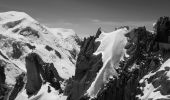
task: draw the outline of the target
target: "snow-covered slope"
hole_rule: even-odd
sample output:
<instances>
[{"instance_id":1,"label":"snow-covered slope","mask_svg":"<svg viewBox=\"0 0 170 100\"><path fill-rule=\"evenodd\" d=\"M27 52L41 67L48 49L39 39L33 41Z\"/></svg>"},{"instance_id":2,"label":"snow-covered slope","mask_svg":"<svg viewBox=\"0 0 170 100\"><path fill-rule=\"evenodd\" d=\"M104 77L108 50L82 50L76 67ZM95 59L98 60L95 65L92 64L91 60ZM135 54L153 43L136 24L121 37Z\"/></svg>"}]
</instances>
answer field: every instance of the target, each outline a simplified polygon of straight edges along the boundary
<instances>
[{"instance_id":1,"label":"snow-covered slope","mask_svg":"<svg viewBox=\"0 0 170 100\"><path fill-rule=\"evenodd\" d=\"M21 46L23 50L21 51L23 52L19 59L14 59L13 58L11 54L7 55L7 57L13 59L14 63L17 65L23 68L20 69L24 69L24 65L25 65L22 60L27 53L34 52L38 53L46 62L54 62L55 66L59 73L61 77L67 79L73 75L74 75L74 71L75 69L74 67L75 59L71 59L72 58L70 52L75 49L75 53L78 53L78 46L75 40L71 37L76 37L76 35L74 31L65 29L61 30L56 28L54 32L54 29L47 28L36 21L28 15L24 13L20 12L16 12L12 11L12 12L1 13L0 16L1 21L0 22L0 34L1 34L8 39L4 39L1 43L2 48L2 52L4 52L4 54L8 54L13 49L9 47L5 47L4 44L11 40L12 41L10 45L13 43L17 42L17 44ZM28 43L33 46L35 46L35 50L30 50L27 46L23 46L27 44L25 43ZM47 50L46 47L47 45L48 47L52 49L53 50ZM55 52L58 52L59 55L56 55ZM67 30L67 33L63 32ZM68 39L71 38L70 40Z\"/></svg>"},{"instance_id":2,"label":"snow-covered slope","mask_svg":"<svg viewBox=\"0 0 170 100\"><path fill-rule=\"evenodd\" d=\"M57 37L58 41L58 45L59 44L64 48L68 50L72 50L75 49L76 51L79 50L79 46L78 48L77 43L78 42L74 41L80 39L78 37L72 29L68 29L58 28L47 28L49 29L52 34L53 32L53 35Z\"/></svg>"},{"instance_id":3,"label":"snow-covered slope","mask_svg":"<svg viewBox=\"0 0 170 100\"><path fill-rule=\"evenodd\" d=\"M20 94L17 96L15 100L66 100L67 98L67 96L65 96L62 94L61 94L52 87L51 87L49 83L42 85L41 89L39 91L36 95L29 98L28 97L26 94L26 91L24 91ZM48 90L50 87L50 92L48 92Z\"/></svg>"},{"instance_id":4,"label":"snow-covered slope","mask_svg":"<svg viewBox=\"0 0 170 100\"><path fill-rule=\"evenodd\" d=\"M125 50L124 48L127 42L125 35L128 31L126 28L122 28L124 29L119 29L115 31L108 33L101 33L101 34L98 39L95 40L100 42L100 45L97 50L94 54L94 55L98 55L98 54L102 53L102 56L103 66L98 73L95 79L92 83L90 87L87 91L88 95L91 97L96 97L98 92L105 83L107 83L108 79L112 77L118 77L118 75L115 69L118 69L119 65L119 62L122 58L124 54L125 56Z\"/></svg>"},{"instance_id":5,"label":"snow-covered slope","mask_svg":"<svg viewBox=\"0 0 170 100\"><path fill-rule=\"evenodd\" d=\"M35 53L40 56L41 59L46 63L52 63L57 71L59 75L59 77L65 80L71 77L75 74L75 64L79 50L79 47L77 43L76 39L78 40L79 39L73 30L69 29L53 28L48 28L45 26L41 24L25 13L23 12L9 11L11 12L0 13L0 54L1 66L4 66L5 70L6 77L5 82L7 83L4 83L8 85L12 88L15 85L16 81L16 77L17 77L22 73L27 73L26 66L26 59L25 61L26 56L31 53ZM21 92L21 94L27 95L26 94ZM24 99L20 99L18 100L22 100ZM46 99L42 99L40 100L44 100ZM46 85L42 86L45 87Z\"/></svg>"},{"instance_id":6,"label":"snow-covered slope","mask_svg":"<svg viewBox=\"0 0 170 100\"><path fill-rule=\"evenodd\" d=\"M140 81L141 84L145 84L139 88L143 91L143 95L137 95L137 97L141 100L147 100L151 99L156 100L158 99L163 100L165 99L166 100L170 99L169 89L170 89L169 87L170 83L169 78L170 80L170 59L169 59L163 63L161 67L154 72L154 71L151 72L144 76Z\"/></svg>"},{"instance_id":7,"label":"snow-covered slope","mask_svg":"<svg viewBox=\"0 0 170 100\"><path fill-rule=\"evenodd\" d=\"M7 100L77 100L149 100L169 100L170 98L170 54L169 45L170 23L170 19L167 17L161 17L154 26L154 31L147 31L145 27L141 27L130 30L126 27L122 27L112 32L107 33L103 32L99 29L95 36L91 36L80 41L78 37L73 30L60 28L49 28L41 24L25 13L12 11L10 12L0 13L0 100L4 99ZM78 42L80 45L80 53L79 50Z\"/></svg>"}]
</instances>

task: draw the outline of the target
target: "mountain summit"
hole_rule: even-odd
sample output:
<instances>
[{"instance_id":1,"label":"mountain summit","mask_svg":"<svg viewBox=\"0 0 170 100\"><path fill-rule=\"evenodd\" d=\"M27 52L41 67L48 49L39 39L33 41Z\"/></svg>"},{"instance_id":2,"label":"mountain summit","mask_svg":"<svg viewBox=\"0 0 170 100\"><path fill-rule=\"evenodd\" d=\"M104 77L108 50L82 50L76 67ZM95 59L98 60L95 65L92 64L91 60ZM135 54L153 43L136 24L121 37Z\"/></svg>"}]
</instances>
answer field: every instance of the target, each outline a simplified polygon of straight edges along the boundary
<instances>
[{"instance_id":1,"label":"mountain summit","mask_svg":"<svg viewBox=\"0 0 170 100\"><path fill-rule=\"evenodd\" d=\"M8 99L12 100L16 98L16 100L21 100L34 99L43 94L46 95L52 95L54 91L58 90L62 88L64 84L64 80L68 79L75 74L75 66L77 55L79 51L79 47L78 43L79 39L73 30L69 29L55 28L49 28L41 24L37 21L25 13L21 12L9 11L11 12L0 13L0 71L1 69L0 78L0 99ZM52 91L51 94L47 92L46 88ZM44 97L40 97L43 99L48 97ZM61 97L56 97L59 98Z\"/></svg>"}]
</instances>

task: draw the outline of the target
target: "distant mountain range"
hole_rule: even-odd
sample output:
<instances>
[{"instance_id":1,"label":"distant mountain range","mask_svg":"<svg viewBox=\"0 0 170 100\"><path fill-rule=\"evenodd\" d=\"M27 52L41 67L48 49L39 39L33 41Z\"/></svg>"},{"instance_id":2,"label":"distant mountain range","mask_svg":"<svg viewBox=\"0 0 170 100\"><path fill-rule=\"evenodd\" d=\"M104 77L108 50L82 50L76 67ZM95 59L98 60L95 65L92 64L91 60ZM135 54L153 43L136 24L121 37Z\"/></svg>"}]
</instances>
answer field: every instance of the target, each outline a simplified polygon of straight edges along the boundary
<instances>
[{"instance_id":1,"label":"distant mountain range","mask_svg":"<svg viewBox=\"0 0 170 100\"><path fill-rule=\"evenodd\" d=\"M54 28L49 28L43 25L25 13L23 12L10 11L8 12L0 13L0 100L170 100L170 56L170 21L169 17L161 17L154 25L152 31L148 31L144 26L133 29L129 29L128 26L124 26L117 28L112 32L106 33L99 28L96 35L80 39L72 29Z\"/></svg>"}]
</instances>

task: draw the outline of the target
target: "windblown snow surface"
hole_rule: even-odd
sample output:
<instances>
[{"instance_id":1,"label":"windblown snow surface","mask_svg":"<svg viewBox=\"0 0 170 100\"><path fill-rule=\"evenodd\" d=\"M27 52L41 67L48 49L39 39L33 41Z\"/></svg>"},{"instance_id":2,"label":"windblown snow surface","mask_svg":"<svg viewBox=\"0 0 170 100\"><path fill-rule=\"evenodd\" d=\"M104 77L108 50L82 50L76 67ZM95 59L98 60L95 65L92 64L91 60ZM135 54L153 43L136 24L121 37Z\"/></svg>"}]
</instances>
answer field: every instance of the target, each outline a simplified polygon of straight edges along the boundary
<instances>
[{"instance_id":1,"label":"windblown snow surface","mask_svg":"<svg viewBox=\"0 0 170 100\"><path fill-rule=\"evenodd\" d=\"M45 26L41 24L25 13L24 12L8 11L10 12L0 13L0 50L1 54L0 59L8 66L5 68L6 80L6 84L11 86L11 87L15 85L15 78L23 72L27 73L26 72L25 61L25 57L30 53L35 53L41 56L42 60L47 63L53 63L59 75L62 79L68 79L74 75L75 73L75 64L76 60L75 56L77 55L79 51L79 47L76 41L74 40L78 37L77 36L74 31L70 29L54 28L48 28ZM60 100L65 99L67 98L63 96L59 96L53 88L52 91L54 92L48 93L46 91L47 86L48 88L48 84L44 84L41 89L37 95L31 98L28 99L31 100ZM27 100L28 96L26 95L25 90L23 90L19 93L19 97L16 98L16 100Z\"/></svg>"},{"instance_id":2,"label":"windblown snow surface","mask_svg":"<svg viewBox=\"0 0 170 100\"><path fill-rule=\"evenodd\" d=\"M124 35L129 31L125 28L124 28L108 33L106 33L102 32L98 39L95 41L99 41L100 43L100 45L97 50L94 54L95 55L102 53L102 56L103 66L98 73L95 79L92 83L92 84L88 90L87 89L87 94L92 98L96 97L98 92L105 83L107 83L108 79L111 78L117 77L118 75L115 69L116 69L120 66L118 66L119 62L122 58L126 51L125 52L124 46L126 45L127 41L126 37Z\"/></svg>"}]
</instances>

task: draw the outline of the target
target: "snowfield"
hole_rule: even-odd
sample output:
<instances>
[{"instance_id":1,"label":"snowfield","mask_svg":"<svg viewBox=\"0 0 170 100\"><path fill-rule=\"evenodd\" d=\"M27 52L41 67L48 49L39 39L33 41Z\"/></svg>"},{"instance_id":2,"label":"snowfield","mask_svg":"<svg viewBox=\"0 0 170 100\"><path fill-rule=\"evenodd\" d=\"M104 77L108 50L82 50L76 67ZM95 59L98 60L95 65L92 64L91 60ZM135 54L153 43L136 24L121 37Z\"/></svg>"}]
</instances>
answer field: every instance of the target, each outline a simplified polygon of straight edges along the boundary
<instances>
[{"instance_id":1,"label":"snowfield","mask_svg":"<svg viewBox=\"0 0 170 100\"><path fill-rule=\"evenodd\" d=\"M16 77L22 73L22 72L26 73L25 61L25 57L30 53L35 53L39 55L45 63L53 63L60 77L65 80L70 78L70 77L74 76L75 72L75 68L76 56L77 55L79 51L79 47L76 41L78 37L73 30L69 29L57 28L49 28L41 24L31 17L25 13L24 12L8 11L10 12L0 13L0 50L2 54L1 53L0 60L1 60L5 63L6 69L5 67L6 80L6 84L11 86L12 87L14 86L16 82L15 81ZM51 87L52 93L47 93L47 84L44 84L38 94L30 98L27 97L25 90L21 91L16 99L17 100L47 100L47 98L50 100L64 100L67 98L61 94L55 92L59 92L55 90ZM35 99L38 98L40 99Z\"/></svg>"},{"instance_id":2,"label":"snowfield","mask_svg":"<svg viewBox=\"0 0 170 100\"><path fill-rule=\"evenodd\" d=\"M97 50L94 54L95 55L102 53L103 66L98 73L94 81L90 87L87 91L87 93L91 98L95 98L97 95L97 94L103 85L107 82L109 78L113 77L117 77L118 76L116 71L115 69L119 67L118 65L120 60L121 60L126 51L125 50L124 48L127 42L127 40L125 36L124 35L129 31L125 28L108 33L106 33L102 32L98 39L95 41L100 41L101 44L100 45Z\"/></svg>"},{"instance_id":3,"label":"snowfield","mask_svg":"<svg viewBox=\"0 0 170 100\"><path fill-rule=\"evenodd\" d=\"M66 100L67 98L68 97L61 94L60 95L58 91L57 91L47 83L48 84L43 85L39 91L36 95L29 98L28 97L26 94L26 91L24 91L14 100ZM49 93L47 92L50 87L51 92Z\"/></svg>"},{"instance_id":4,"label":"snowfield","mask_svg":"<svg viewBox=\"0 0 170 100\"><path fill-rule=\"evenodd\" d=\"M22 46L24 50L22 55L18 61L18 59L14 59L11 61L20 67L26 72L25 68L23 68L25 64L21 60L25 58L22 58L28 54L26 53L34 52L38 53L43 59L46 62L54 62L55 66L59 73L62 78L67 79L72 76L74 75L75 68L73 63L70 61L69 57L71 57L70 51L74 49L78 54L79 48L77 44L74 39L76 38L76 35L74 31L70 29L52 28L47 28L36 21L28 15L22 12L18 12L12 11L11 12L1 13L0 16L0 33L4 36L9 38L10 40L19 42L23 44ZM36 48L33 50L31 50L27 47L23 47L24 43L25 44L28 43ZM7 51L11 50L12 49L2 47L4 48L4 52L5 54L9 53ZM62 58L61 60L55 53L55 51L59 52ZM49 51L44 47L49 46L54 50ZM75 63L75 59L72 59L74 63ZM7 40L4 40L4 44L5 42ZM5 50L5 49L9 49L9 50ZM10 59L10 54L9 57Z\"/></svg>"}]
</instances>

